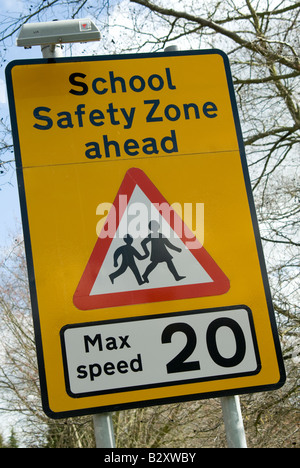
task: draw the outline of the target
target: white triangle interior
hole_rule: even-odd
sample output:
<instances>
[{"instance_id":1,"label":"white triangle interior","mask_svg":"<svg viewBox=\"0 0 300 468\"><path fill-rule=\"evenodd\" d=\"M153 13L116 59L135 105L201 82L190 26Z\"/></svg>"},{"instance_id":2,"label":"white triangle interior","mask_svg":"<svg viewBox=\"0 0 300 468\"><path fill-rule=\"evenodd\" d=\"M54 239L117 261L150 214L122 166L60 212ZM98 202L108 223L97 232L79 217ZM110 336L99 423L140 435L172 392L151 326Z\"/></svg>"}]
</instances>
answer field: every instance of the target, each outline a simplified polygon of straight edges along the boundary
<instances>
[{"instance_id":1,"label":"white triangle interior","mask_svg":"<svg viewBox=\"0 0 300 468\"><path fill-rule=\"evenodd\" d=\"M136 185L118 227L96 279L91 291L90 296L123 292L152 289L204 283L211 283L213 280L211 278L194 256L162 216L158 210L151 202L138 185ZM128 267L124 273L115 279L113 284L108 276L121 266L122 258L120 257L118 261L118 267L114 268L114 252L120 247L125 245L124 238L125 234L130 234L134 239L132 245L142 256L144 252L141 245L142 240L147 237L150 232L148 227L149 222L155 220L160 224L159 232L169 239L172 244L182 249L180 253L172 250L169 251L173 258L172 261L179 275L184 276L180 281L176 281L168 268L166 262L158 263L157 267L151 272L148 278L149 282L139 285L131 269ZM141 276L142 276L150 262L150 257L143 260L134 259Z\"/></svg>"}]
</instances>

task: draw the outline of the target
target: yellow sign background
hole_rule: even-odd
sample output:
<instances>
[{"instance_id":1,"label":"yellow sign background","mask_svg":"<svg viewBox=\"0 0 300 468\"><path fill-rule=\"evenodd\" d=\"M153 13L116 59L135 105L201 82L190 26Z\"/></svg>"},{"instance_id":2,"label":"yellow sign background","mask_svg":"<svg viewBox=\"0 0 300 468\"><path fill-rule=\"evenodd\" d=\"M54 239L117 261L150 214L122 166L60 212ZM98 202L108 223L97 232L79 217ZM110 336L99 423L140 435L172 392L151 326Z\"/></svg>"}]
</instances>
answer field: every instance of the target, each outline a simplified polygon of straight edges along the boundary
<instances>
[{"instance_id":1,"label":"yellow sign background","mask_svg":"<svg viewBox=\"0 0 300 468\"><path fill-rule=\"evenodd\" d=\"M274 319L270 314L269 294L260 265L262 259L257 247L245 181L237 134L235 108L232 108L232 98L226 58L221 52L204 53L165 55L88 59L66 60L49 63L38 61L11 64L11 77L22 168L17 170L23 174L41 337L41 343L47 391L43 398L47 413L54 417L69 413L91 412L116 405L135 406L145 401L218 392L280 386L283 380L283 372L278 363L278 343L274 343ZM257 375L104 395L73 399L66 392L59 332L64 325L191 310L240 305L247 305L252 311L262 369ZM100 203L113 201L127 170L135 166L143 170L169 203L204 203L204 247L230 280L230 290L224 295L85 311L79 310L73 305L72 298L97 239L96 226L99 219L96 215L96 208ZM104 134L111 140L117 141L122 150L127 139L138 141L140 153L135 156L123 152L118 158L111 146L111 156L91 159L85 156L87 142L101 142ZM171 129L175 132L178 151L148 155L140 151L145 138L152 137L159 143L164 137L171 135ZM92 89L93 80L100 76L108 81L97 81L98 89L109 88L108 76L111 71L126 81L127 91L122 93L120 83L116 83L116 93L96 94ZM72 95L69 89L82 89L71 84L69 78L72 73L82 73L89 90L85 95ZM34 110L41 107L51 109L48 113L39 112L52 117L52 128L40 130L33 126L37 123L45 126L48 121L35 119ZM146 122L150 106L145 104L144 100L160 100L156 116L163 117L162 121ZM199 106L200 118L184 118L183 104L195 103ZM144 78L146 85L144 91L136 92L129 88L130 78L137 75ZM164 78L164 86L159 90L150 89L146 81L154 73ZM56 124L61 112L70 112L73 128L60 128ZM101 126L92 125L88 116L95 109L100 109L105 117ZM168 120L163 112L171 104L182 110L178 120ZM121 107L129 116L130 109L135 108L131 128L124 128ZM79 126L75 112L79 104L84 104L83 126ZM118 118L121 124L112 124L108 110L110 103L118 110L114 115L114 123ZM166 68L176 89L171 89L167 82ZM208 118L202 110L206 103L214 103L217 110L211 105L205 107ZM174 117L176 109L170 109L170 115ZM162 82L152 79L156 86Z\"/></svg>"}]
</instances>

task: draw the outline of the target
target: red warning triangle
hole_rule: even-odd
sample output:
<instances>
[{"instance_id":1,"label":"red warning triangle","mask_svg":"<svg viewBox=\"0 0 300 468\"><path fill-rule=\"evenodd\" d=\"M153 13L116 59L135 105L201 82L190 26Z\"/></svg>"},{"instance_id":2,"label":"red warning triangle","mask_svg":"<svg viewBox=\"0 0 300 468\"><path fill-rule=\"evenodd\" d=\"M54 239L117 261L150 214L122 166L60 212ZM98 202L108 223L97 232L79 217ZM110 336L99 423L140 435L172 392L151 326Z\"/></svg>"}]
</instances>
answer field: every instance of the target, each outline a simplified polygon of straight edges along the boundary
<instances>
[{"instance_id":1,"label":"red warning triangle","mask_svg":"<svg viewBox=\"0 0 300 468\"><path fill-rule=\"evenodd\" d=\"M72 300L78 309L85 310L163 301L218 295L226 293L230 287L229 280L191 231L142 170L136 168L132 168L127 171L78 285Z\"/></svg>"}]
</instances>

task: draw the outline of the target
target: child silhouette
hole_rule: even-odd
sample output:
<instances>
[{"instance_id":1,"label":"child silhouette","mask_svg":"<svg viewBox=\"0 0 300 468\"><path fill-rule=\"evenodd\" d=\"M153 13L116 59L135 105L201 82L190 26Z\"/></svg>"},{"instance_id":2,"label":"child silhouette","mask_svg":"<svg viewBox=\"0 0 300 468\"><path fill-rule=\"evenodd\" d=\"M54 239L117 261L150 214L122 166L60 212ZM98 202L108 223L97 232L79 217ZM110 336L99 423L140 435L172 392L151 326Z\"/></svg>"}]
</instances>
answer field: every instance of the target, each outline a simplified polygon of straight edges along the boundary
<instances>
[{"instance_id":1,"label":"child silhouette","mask_svg":"<svg viewBox=\"0 0 300 468\"><path fill-rule=\"evenodd\" d=\"M147 267L143 275L142 276L145 282L149 283L148 277L151 272L156 268L159 263L166 262L169 270L173 275L175 280L179 281L185 278L185 276L180 276L177 271L174 265L172 260L172 256L167 249L168 248L177 252L181 252L181 249L172 244L163 234L159 232L160 226L159 222L152 220L149 224L149 230L152 232L140 243L147 257L150 254L147 245L149 242L151 245L151 254L150 259L151 263Z\"/></svg>"},{"instance_id":2,"label":"child silhouette","mask_svg":"<svg viewBox=\"0 0 300 468\"><path fill-rule=\"evenodd\" d=\"M122 257L122 261L121 265L118 270L109 275L109 277L113 285L115 279L123 274L127 270L128 266L132 271L139 285L145 284L141 277L140 273L135 263L135 257L139 260L145 259L148 256L145 252L145 255L141 255L132 245L133 241L133 237L128 234L123 237L125 244L117 249L114 254L114 267L118 267L118 260L121 255Z\"/></svg>"}]
</instances>

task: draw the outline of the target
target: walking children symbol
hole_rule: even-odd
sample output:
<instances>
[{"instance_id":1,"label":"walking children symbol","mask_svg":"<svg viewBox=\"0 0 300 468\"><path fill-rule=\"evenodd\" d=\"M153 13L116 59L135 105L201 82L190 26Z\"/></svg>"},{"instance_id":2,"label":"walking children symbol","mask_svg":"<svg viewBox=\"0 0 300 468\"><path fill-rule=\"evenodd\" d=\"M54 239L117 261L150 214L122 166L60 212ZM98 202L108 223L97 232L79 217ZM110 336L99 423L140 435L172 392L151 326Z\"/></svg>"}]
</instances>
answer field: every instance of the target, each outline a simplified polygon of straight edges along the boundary
<instances>
[{"instance_id":1,"label":"walking children symbol","mask_svg":"<svg viewBox=\"0 0 300 468\"><path fill-rule=\"evenodd\" d=\"M132 236L128 234L123 237L125 244L117 249L114 254L114 267L118 267L118 260L121 255L122 257L122 263L118 270L113 273L109 275L109 277L113 285L115 279L123 274L127 270L128 266L132 271L139 285L144 284L140 274L135 262L135 257L140 260L141 260L147 257L147 255L142 255L132 246L133 240Z\"/></svg>"},{"instance_id":2,"label":"walking children symbol","mask_svg":"<svg viewBox=\"0 0 300 468\"><path fill-rule=\"evenodd\" d=\"M130 268L134 275L139 285L146 283L149 283L149 274L161 263L165 262L169 270L176 281L180 281L186 277L179 275L172 260L173 258L168 249L181 253L181 249L172 244L169 239L160 232L160 224L156 221L150 221L149 226L150 233L146 238L142 240L141 245L144 251L144 255L140 253L132 246L133 238L129 234L125 235L123 239L125 243L114 252L114 268L118 267L118 261L119 257L122 257L122 262L119 269L109 275L110 279L113 285L116 278L124 274L127 269ZM150 255L150 262L141 276L141 274L134 259L143 260L149 257ZM151 249L151 253L149 252L148 245L150 245Z\"/></svg>"}]
</instances>

